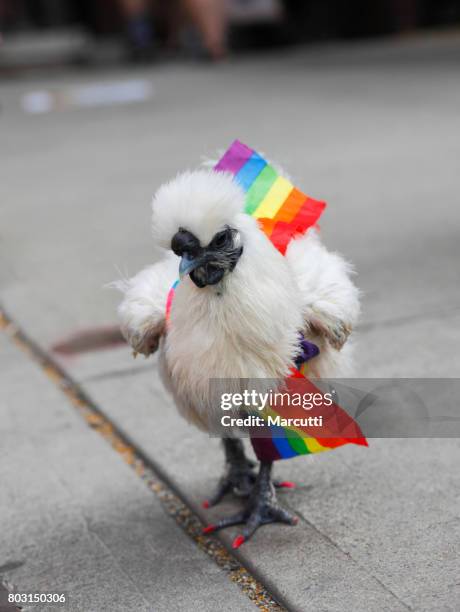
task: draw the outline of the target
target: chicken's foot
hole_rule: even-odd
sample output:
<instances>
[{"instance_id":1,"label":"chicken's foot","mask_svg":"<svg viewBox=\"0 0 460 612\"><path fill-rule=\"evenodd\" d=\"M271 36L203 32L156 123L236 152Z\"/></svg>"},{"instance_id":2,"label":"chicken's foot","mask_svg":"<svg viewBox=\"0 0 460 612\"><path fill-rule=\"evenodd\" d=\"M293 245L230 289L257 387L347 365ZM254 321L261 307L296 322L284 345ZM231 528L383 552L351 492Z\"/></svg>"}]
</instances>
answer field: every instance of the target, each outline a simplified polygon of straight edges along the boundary
<instances>
[{"instance_id":1,"label":"chicken's foot","mask_svg":"<svg viewBox=\"0 0 460 612\"><path fill-rule=\"evenodd\" d=\"M298 523L298 518L293 514L279 505L276 495L275 488L271 480L271 473L272 463L266 463L262 462L260 466L260 470L248 500L246 508L234 515L222 519L216 523L207 526L202 532L209 533L231 526L239 524L245 524L242 533L235 538L232 544L233 548L238 548L253 535L258 528L263 525L275 522L279 522L294 525Z\"/></svg>"}]
</instances>

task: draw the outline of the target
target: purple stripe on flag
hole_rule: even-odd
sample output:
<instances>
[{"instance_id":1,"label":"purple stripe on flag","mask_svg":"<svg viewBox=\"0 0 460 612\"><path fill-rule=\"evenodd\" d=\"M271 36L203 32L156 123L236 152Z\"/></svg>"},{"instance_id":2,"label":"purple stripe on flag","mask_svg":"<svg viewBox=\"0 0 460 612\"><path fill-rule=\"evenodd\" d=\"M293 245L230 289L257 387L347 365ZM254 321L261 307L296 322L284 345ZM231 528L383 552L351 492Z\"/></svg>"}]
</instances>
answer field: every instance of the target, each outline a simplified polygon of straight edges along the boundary
<instances>
[{"instance_id":1,"label":"purple stripe on flag","mask_svg":"<svg viewBox=\"0 0 460 612\"><path fill-rule=\"evenodd\" d=\"M270 462L276 461L283 458L276 446L271 438L267 438L251 437L251 443L253 447L255 453L259 461Z\"/></svg>"},{"instance_id":2,"label":"purple stripe on flag","mask_svg":"<svg viewBox=\"0 0 460 612\"><path fill-rule=\"evenodd\" d=\"M223 171L230 172L235 175L244 165L252 155L254 151L236 139L214 168L217 171Z\"/></svg>"}]
</instances>

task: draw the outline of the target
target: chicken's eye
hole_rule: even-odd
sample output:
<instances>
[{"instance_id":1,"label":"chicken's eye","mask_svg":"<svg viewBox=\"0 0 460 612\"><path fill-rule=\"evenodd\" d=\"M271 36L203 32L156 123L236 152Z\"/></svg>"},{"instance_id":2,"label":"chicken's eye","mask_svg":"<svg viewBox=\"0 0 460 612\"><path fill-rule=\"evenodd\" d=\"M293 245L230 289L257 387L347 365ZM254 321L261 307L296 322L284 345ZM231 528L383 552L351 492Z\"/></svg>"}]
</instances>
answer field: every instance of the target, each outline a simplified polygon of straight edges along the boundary
<instances>
[{"instance_id":1,"label":"chicken's eye","mask_svg":"<svg viewBox=\"0 0 460 612\"><path fill-rule=\"evenodd\" d=\"M173 237L171 243L171 248L176 255L182 256L184 252L196 254L200 247L198 239L190 232L180 227L179 230Z\"/></svg>"},{"instance_id":2,"label":"chicken's eye","mask_svg":"<svg viewBox=\"0 0 460 612\"><path fill-rule=\"evenodd\" d=\"M228 243L231 237L231 233L230 230L226 229L226 230L220 232L215 235L210 245L212 248L217 249L221 249L225 247Z\"/></svg>"}]
</instances>

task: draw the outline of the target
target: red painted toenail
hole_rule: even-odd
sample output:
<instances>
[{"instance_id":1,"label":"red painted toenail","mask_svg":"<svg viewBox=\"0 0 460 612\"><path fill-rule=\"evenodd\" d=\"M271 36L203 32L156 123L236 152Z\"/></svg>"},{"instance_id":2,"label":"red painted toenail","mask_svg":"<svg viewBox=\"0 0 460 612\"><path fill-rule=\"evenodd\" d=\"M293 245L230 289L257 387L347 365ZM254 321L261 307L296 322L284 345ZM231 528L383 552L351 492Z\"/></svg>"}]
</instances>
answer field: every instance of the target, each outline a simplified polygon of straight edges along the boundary
<instances>
[{"instance_id":1,"label":"red painted toenail","mask_svg":"<svg viewBox=\"0 0 460 612\"><path fill-rule=\"evenodd\" d=\"M295 483L291 481L282 481L279 485L280 487L285 488L296 488L296 483Z\"/></svg>"},{"instance_id":2,"label":"red painted toenail","mask_svg":"<svg viewBox=\"0 0 460 612\"><path fill-rule=\"evenodd\" d=\"M211 524L202 529L202 533L205 534L211 533L215 531L216 529L216 525L212 524Z\"/></svg>"},{"instance_id":3,"label":"red painted toenail","mask_svg":"<svg viewBox=\"0 0 460 612\"><path fill-rule=\"evenodd\" d=\"M245 541L245 537L242 535L238 535L234 540L232 544L232 548L235 549L239 548Z\"/></svg>"},{"instance_id":4,"label":"red painted toenail","mask_svg":"<svg viewBox=\"0 0 460 612\"><path fill-rule=\"evenodd\" d=\"M202 507L206 509L210 507L209 501L207 500L206 500L202 503Z\"/></svg>"}]
</instances>

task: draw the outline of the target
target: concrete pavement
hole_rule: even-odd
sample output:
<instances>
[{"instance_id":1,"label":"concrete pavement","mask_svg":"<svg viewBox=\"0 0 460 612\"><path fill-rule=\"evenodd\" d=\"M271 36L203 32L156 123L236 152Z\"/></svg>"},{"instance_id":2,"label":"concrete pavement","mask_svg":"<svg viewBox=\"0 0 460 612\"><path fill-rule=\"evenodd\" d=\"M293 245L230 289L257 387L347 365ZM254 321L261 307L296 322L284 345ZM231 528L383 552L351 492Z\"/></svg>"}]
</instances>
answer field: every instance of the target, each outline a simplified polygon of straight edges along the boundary
<instances>
[{"instance_id":1,"label":"concrete pavement","mask_svg":"<svg viewBox=\"0 0 460 612\"><path fill-rule=\"evenodd\" d=\"M254 609L249 600L164 512L157 500L123 462L71 408L62 393L51 384L39 367L1 334L0 339L0 360L2 375L0 402L2 418L0 429L2 444L0 468L0 481L2 486L0 575L12 585L18 593L50 593L65 594L64 610L89 612L138 610L147 611L172 609L188 611L192 607L211 611L219 608L222 596L226 601L226 609L238 611ZM24 606L24 609L49 610L52 604Z\"/></svg>"},{"instance_id":2,"label":"concrete pavement","mask_svg":"<svg viewBox=\"0 0 460 612\"><path fill-rule=\"evenodd\" d=\"M131 72L84 75L65 73L53 81L43 78L1 85L0 238L0 302L28 334L45 350L69 332L114 322L117 295L100 288L122 272L131 274L153 260L149 223L149 199L160 182L239 137L283 163L306 191L330 202L321 226L325 242L354 261L363 295L363 318L358 334L358 376L459 376L460 360L458 352L460 305L458 174L460 84L457 77L460 42L455 36L425 39L312 48L235 61L221 67L167 66L135 73L154 82L154 99L136 106L24 116L18 105L22 93L44 87L64 88L79 81L132 78ZM242 562L291 610L457 610L460 604L458 570L460 477L458 473L459 440L377 440L368 449L346 448L322 456L285 462L277 468L279 475L302 483L298 490L283 494L283 501L302 517L297 528L269 526L239 552ZM2 480L14 489L21 513L1 508L9 522L7 555L0 565L36 546L35 563L57 563L40 574L32 562L12 571L8 578L23 588L41 589L50 575L69 590L84 587L97 609L109 609L119 591L142 609L181 609L210 601L226 609L243 609L248 602L237 588L200 558L201 554L174 525L163 538L165 515L107 448L71 416L64 405L11 348L3 348L2 388L8 401L1 410L14 460L2 461ZM207 513L198 503L210 493L222 466L219 446L181 421L158 382L155 359L133 361L126 347L64 359L61 364L102 409L164 473L204 521L227 511L231 501ZM75 550L69 542L80 520L72 509L80 496L106 527L113 557L101 552L88 533ZM70 478L65 498L53 496L53 477L46 475L52 458ZM36 525L56 507L62 508L54 540L52 519L42 531ZM55 418L66 423L65 443L55 444ZM47 407L42 425L29 430L37 405ZM183 589L167 590L164 584L170 576L184 577ZM154 572L166 546L171 570ZM119 525L135 531L128 539L114 535ZM32 432L36 446L43 439L46 452L27 447ZM87 577L100 571L110 589ZM21 384L9 387L13 365ZM17 387L29 389L36 399L18 395ZM193 577L200 574L200 589L194 591ZM119 495L126 504L106 503ZM227 544L235 531L221 535ZM188 550L180 563L182 546Z\"/></svg>"}]
</instances>

